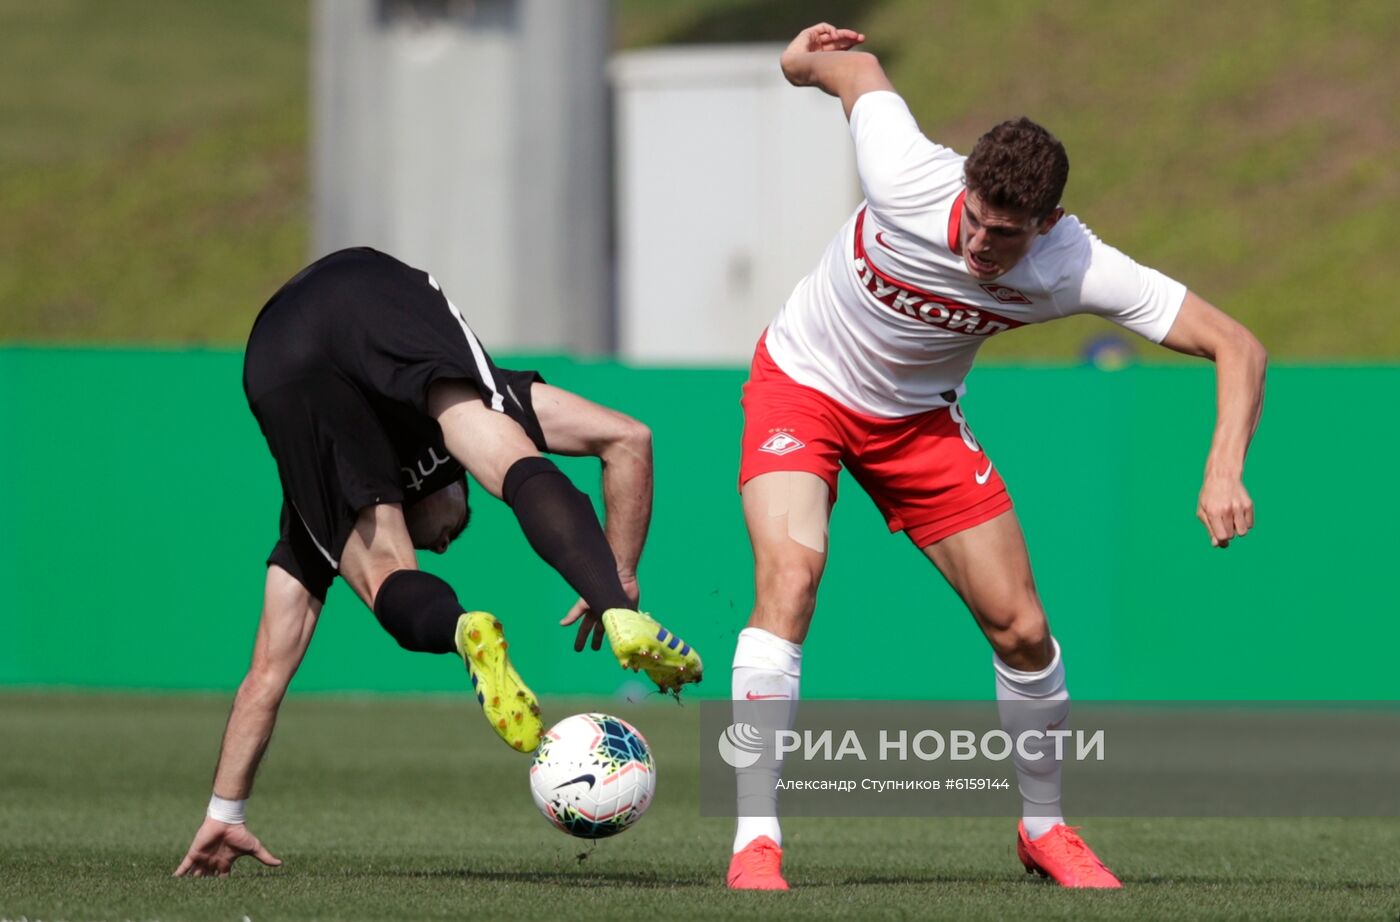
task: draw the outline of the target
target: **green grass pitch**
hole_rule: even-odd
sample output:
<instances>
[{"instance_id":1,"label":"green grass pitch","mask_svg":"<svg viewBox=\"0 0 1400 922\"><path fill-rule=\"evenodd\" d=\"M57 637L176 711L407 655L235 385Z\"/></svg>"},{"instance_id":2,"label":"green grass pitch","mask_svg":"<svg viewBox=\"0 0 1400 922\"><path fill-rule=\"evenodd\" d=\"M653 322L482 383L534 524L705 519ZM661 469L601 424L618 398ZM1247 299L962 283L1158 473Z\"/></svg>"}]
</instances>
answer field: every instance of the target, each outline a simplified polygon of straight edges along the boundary
<instances>
[{"instance_id":1,"label":"green grass pitch","mask_svg":"<svg viewBox=\"0 0 1400 922\"><path fill-rule=\"evenodd\" d=\"M535 811L527 789L527 760L499 743L467 698L290 698L249 808L251 827L286 865L271 871L244 859L230 880L170 878L201 818L228 700L224 697L57 695L0 694L0 919L58 920L495 919L945 918L950 919L1396 919L1400 914L1400 821L1392 819L1089 820L1084 832L1127 885L1123 892L1067 892L1026 876L1015 860L1011 820L792 820L785 827L791 893L728 893L723 886L732 822L698 817L697 708L558 699L546 702L546 719L599 707L633 720L649 739L658 758L658 798L636 829L591 848L554 830Z\"/></svg>"}]
</instances>

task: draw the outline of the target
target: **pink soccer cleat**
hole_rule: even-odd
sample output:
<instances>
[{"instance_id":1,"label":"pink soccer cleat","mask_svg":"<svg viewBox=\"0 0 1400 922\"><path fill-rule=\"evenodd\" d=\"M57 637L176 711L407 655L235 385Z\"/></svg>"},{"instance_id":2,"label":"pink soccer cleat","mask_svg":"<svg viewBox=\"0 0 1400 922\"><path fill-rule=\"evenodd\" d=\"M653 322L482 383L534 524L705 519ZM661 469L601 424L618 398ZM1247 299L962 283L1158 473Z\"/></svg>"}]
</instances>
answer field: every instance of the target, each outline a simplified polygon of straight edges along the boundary
<instances>
[{"instance_id":1,"label":"pink soccer cleat","mask_svg":"<svg viewBox=\"0 0 1400 922\"><path fill-rule=\"evenodd\" d=\"M788 890L789 886L781 874L782 849L768 836L760 835L738 852L733 854L727 877L727 885L730 889L751 890Z\"/></svg>"},{"instance_id":2,"label":"pink soccer cleat","mask_svg":"<svg viewBox=\"0 0 1400 922\"><path fill-rule=\"evenodd\" d=\"M1028 874L1035 873L1052 879L1061 886L1075 888L1121 888L1122 884L1104 865L1076 832L1077 828L1058 823L1046 834L1034 840L1029 840L1023 822L1018 827L1017 853Z\"/></svg>"}]
</instances>

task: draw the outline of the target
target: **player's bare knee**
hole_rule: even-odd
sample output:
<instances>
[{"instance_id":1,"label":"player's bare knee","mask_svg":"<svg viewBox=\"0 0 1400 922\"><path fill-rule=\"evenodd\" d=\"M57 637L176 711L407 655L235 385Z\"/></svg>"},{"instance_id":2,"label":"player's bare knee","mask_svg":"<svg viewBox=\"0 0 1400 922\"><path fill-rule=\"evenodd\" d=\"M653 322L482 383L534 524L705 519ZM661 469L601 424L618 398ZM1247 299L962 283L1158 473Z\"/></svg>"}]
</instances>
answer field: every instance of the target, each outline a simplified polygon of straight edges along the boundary
<instances>
[{"instance_id":1,"label":"player's bare knee","mask_svg":"<svg viewBox=\"0 0 1400 922\"><path fill-rule=\"evenodd\" d=\"M240 702L260 708L276 707L280 703L300 661L268 656L260 656L256 648L248 671L237 692Z\"/></svg>"},{"instance_id":2,"label":"player's bare knee","mask_svg":"<svg viewBox=\"0 0 1400 922\"><path fill-rule=\"evenodd\" d=\"M622 413L613 413L614 419L608 429L606 442L601 446L600 457L606 465L616 461L633 462L641 461L649 464L652 458L652 430L645 424Z\"/></svg>"},{"instance_id":3,"label":"player's bare knee","mask_svg":"<svg viewBox=\"0 0 1400 922\"><path fill-rule=\"evenodd\" d=\"M650 427L639 420L623 415L621 425L619 441L635 452L649 457L651 453L653 436Z\"/></svg>"},{"instance_id":4,"label":"player's bare knee","mask_svg":"<svg viewBox=\"0 0 1400 922\"><path fill-rule=\"evenodd\" d=\"M1010 619L1005 627L998 628L989 626L986 633L996 655L1011 668L1023 671L1037 671L1049 665L1054 653L1048 626L1043 615L1037 614Z\"/></svg>"},{"instance_id":5,"label":"player's bare knee","mask_svg":"<svg viewBox=\"0 0 1400 922\"><path fill-rule=\"evenodd\" d=\"M772 598L788 601L797 609L813 607L820 578L819 574L804 562L789 562L771 568L764 578L768 595Z\"/></svg>"},{"instance_id":6,"label":"player's bare knee","mask_svg":"<svg viewBox=\"0 0 1400 922\"><path fill-rule=\"evenodd\" d=\"M766 623L754 625L763 627L785 636L795 632L805 635L814 609L821 574L802 562L788 562L764 568L758 579L755 618Z\"/></svg>"},{"instance_id":7,"label":"player's bare knee","mask_svg":"<svg viewBox=\"0 0 1400 922\"><path fill-rule=\"evenodd\" d=\"M385 581L395 573L404 570L418 570L417 561L410 544L406 552L396 547L384 548L377 553L347 545L347 550L341 559L340 575L367 607L373 609L380 590Z\"/></svg>"}]
</instances>

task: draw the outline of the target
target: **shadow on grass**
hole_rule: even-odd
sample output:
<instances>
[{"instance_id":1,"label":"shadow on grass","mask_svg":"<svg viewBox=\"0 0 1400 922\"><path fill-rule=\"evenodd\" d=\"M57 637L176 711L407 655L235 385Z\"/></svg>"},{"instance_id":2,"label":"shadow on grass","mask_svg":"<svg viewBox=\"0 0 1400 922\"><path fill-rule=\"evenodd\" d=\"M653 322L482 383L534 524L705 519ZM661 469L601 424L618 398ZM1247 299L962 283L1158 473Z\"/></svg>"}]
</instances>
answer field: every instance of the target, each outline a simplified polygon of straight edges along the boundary
<instances>
[{"instance_id":1,"label":"shadow on grass","mask_svg":"<svg viewBox=\"0 0 1400 922\"><path fill-rule=\"evenodd\" d=\"M545 869L493 870L462 868L376 868L359 871L346 869L338 873L298 875L365 878L378 877L429 880L460 880L466 883L503 883L547 885L584 890L598 890L623 886L654 890L723 888L724 868L717 866L700 872L671 877L650 873L593 870L586 867ZM794 889L820 891L850 888L929 886L1028 887L1052 892L1061 889L1051 881L1008 871L931 872L898 874L833 874L810 878L791 874L787 876ZM1166 876L1123 877L1124 895L1174 888L1209 888L1229 891L1262 887L1305 888L1312 893L1400 894L1400 883L1372 881L1300 881L1297 877L1186 874ZM271 879L291 875L271 869L249 868L239 877L260 877Z\"/></svg>"},{"instance_id":2,"label":"shadow on grass","mask_svg":"<svg viewBox=\"0 0 1400 922\"><path fill-rule=\"evenodd\" d=\"M708 876L700 877L668 878L642 873L551 870L490 871L488 870L439 868L435 869L401 869L373 872L383 876L428 879L441 879L458 878L468 882L490 882L547 884L587 889L609 888L622 885L646 889L668 889L680 887L703 887L713 885L716 881Z\"/></svg>"},{"instance_id":3,"label":"shadow on grass","mask_svg":"<svg viewBox=\"0 0 1400 922\"><path fill-rule=\"evenodd\" d=\"M539 883L587 889L593 889L623 885L655 889L710 887L723 886L724 868L716 865L712 873L670 877L641 873L596 871L543 870L495 871L464 869L405 869L378 873L389 876L431 879L459 878L472 882L492 881L508 883ZM834 876L809 879L789 876L793 886L803 889L821 890L855 886L984 885L991 883L1012 883L1017 882L1003 874L990 873L986 874L913 873L904 875Z\"/></svg>"}]
</instances>

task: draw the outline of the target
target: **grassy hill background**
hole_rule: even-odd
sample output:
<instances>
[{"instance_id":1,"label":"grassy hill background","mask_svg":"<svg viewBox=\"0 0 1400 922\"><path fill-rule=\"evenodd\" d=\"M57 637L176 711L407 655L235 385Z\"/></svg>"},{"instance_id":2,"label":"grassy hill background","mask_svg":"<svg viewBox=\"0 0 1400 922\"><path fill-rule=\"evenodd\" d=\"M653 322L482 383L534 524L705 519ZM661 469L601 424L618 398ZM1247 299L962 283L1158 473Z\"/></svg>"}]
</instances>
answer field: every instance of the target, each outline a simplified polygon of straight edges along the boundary
<instances>
[{"instance_id":1,"label":"grassy hill background","mask_svg":"<svg viewBox=\"0 0 1400 922\"><path fill-rule=\"evenodd\" d=\"M1393 319L1400 282L1400 57L1400 19L1391 0L1284 0L1110 4L1097 0L981 0L977 3L904 0L616 0L613 18L618 48L673 42L781 41L819 17L865 31L928 134L963 151L994 122L1023 112L1050 126L1066 143L1073 163L1067 204L1107 241L1181 279L1255 328L1278 359L1400 358L1400 324ZM48 0L0 0L0 342L100 342L239 345L264 297L307 257L308 11L305 4L280 0ZM1072 357L1100 322L1075 320L993 340L985 353L1001 358Z\"/></svg>"}]
</instances>

